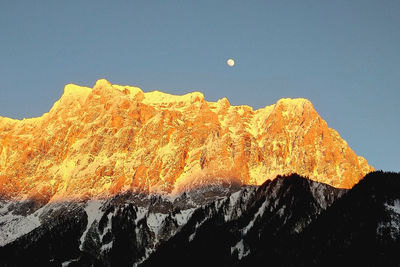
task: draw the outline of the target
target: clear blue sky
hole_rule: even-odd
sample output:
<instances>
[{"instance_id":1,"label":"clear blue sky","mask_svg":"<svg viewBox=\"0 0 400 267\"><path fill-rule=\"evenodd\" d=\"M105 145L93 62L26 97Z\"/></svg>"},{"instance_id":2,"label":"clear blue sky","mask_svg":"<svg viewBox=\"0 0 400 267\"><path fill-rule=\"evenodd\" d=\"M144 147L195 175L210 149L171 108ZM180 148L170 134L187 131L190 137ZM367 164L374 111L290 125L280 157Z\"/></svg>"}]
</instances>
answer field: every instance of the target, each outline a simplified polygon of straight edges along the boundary
<instances>
[{"instance_id":1,"label":"clear blue sky","mask_svg":"<svg viewBox=\"0 0 400 267\"><path fill-rule=\"evenodd\" d=\"M48 111L62 93L65 84L70 83L92 86L98 78L105 78L116 84L136 85L147 91L158 89L165 92L177 94L198 90L203 92L207 100L213 101L226 96L233 105L246 104L258 108L272 104L282 97L304 97L310 99L321 116L345 139L358 155L364 156L376 169L400 171L400 1L370 0L260 1L230 0L224 1L208 0L196 1L152 0L108 1L28 1L0 0L0 115L14 118L33 117ZM225 62L230 56L236 60L236 66L230 69Z\"/></svg>"}]
</instances>

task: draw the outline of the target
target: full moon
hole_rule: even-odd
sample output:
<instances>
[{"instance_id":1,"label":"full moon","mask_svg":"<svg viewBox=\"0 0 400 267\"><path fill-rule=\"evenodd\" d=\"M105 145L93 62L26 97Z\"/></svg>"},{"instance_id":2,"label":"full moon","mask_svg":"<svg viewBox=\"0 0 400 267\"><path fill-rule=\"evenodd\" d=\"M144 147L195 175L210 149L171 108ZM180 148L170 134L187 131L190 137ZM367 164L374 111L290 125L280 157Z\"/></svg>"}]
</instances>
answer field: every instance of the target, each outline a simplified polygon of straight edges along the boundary
<instances>
[{"instance_id":1,"label":"full moon","mask_svg":"<svg viewBox=\"0 0 400 267\"><path fill-rule=\"evenodd\" d=\"M228 66L233 67L235 63L236 62L232 59L228 59L227 62Z\"/></svg>"}]
</instances>

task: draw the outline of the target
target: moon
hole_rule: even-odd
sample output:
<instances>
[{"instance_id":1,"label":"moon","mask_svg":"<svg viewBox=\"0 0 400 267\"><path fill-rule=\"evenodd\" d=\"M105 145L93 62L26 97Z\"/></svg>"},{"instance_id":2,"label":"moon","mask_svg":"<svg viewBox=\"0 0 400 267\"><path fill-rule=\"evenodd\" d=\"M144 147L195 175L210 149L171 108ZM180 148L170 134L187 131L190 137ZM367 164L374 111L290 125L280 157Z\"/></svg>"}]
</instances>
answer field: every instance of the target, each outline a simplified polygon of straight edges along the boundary
<instances>
[{"instance_id":1,"label":"moon","mask_svg":"<svg viewBox=\"0 0 400 267\"><path fill-rule=\"evenodd\" d=\"M228 66L233 67L235 63L235 61L231 58L227 60L227 64Z\"/></svg>"}]
</instances>

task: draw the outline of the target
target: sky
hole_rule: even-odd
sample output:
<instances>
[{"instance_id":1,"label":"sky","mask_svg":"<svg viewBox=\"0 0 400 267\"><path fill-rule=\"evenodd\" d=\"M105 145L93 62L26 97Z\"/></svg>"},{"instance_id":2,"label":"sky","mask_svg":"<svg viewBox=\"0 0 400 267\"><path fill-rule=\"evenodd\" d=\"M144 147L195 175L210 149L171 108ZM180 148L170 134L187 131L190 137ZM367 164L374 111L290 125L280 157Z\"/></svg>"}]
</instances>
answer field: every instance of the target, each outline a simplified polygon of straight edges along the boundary
<instances>
[{"instance_id":1,"label":"sky","mask_svg":"<svg viewBox=\"0 0 400 267\"><path fill-rule=\"evenodd\" d=\"M20 119L40 116L49 110L62 94L65 84L72 83L92 87L98 79L105 78L115 84L140 86L144 91L158 90L173 94L182 94L200 90L208 101L215 101L226 96L232 105L248 105L256 109L273 104L281 98L307 98L330 127L336 129L358 155L365 157L374 168L390 171L400 171L400 8L400 0L361 0L267 1L222 0L182 1L172 0L60 1L52 0L30 1L0 0L0 116ZM235 59L235 67L229 67L226 63L227 58Z\"/></svg>"}]
</instances>

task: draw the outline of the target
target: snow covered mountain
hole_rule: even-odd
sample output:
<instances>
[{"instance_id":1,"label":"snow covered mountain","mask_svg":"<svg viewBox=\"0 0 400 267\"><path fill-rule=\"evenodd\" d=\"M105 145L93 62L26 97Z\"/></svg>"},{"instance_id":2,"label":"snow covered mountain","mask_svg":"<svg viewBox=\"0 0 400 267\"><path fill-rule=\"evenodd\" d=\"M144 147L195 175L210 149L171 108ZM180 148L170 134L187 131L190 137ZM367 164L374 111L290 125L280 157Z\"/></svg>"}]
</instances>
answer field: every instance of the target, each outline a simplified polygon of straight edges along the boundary
<instances>
[{"instance_id":1,"label":"snow covered mountain","mask_svg":"<svg viewBox=\"0 0 400 267\"><path fill-rule=\"evenodd\" d=\"M81 202L37 203L33 201L2 203L0 228L2 247L0 251L7 256L6 265L21 264L27 259L38 266L52 263L65 266L83 265L108 266L127 266L152 264L159 261L177 246L183 246L178 250L183 251L192 246L196 246L212 233L226 235L230 239L218 238L214 245L222 245L225 251L219 255L220 259L232 258L233 262L241 259L251 252L253 235L263 229L284 230L274 224L280 224L294 233L300 232L322 211L347 190L338 189L293 175L289 177L283 177L267 182L261 186L225 186L201 188L185 193L174 199L163 196L131 193L116 196L106 200L89 200Z\"/></svg>"},{"instance_id":2,"label":"snow covered mountain","mask_svg":"<svg viewBox=\"0 0 400 267\"><path fill-rule=\"evenodd\" d=\"M368 253L364 264L400 265L397 254L400 236L400 195L399 174L375 172L365 159L356 155L336 131L330 128L307 99L281 99L276 104L257 110L247 106L231 106L226 98L213 102L206 101L201 93L195 92L179 97L156 91L147 93L136 87L113 85L105 80L99 80L93 89L70 84L50 111L39 118L16 120L0 117L0 266L256 266L260 265L287 266L339 265L345 262L358 263L353 257Z\"/></svg>"},{"instance_id":3,"label":"snow covered mountain","mask_svg":"<svg viewBox=\"0 0 400 267\"><path fill-rule=\"evenodd\" d=\"M400 243L400 174L376 172L368 175L351 190L339 189L295 175L269 180L260 186L231 186L197 189L174 198L140 193L127 193L105 200L90 200L79 202L40 203L33 201L16 202L2 201L0 213L0 253L2 266L159 266L164 265L183 266L189 264L193 266L254 266L267 261L275 266L303 266L336 265L349 261L379 264L384 261L387 267L400 264L397 254Z\"/></svg>"}]
</instances>

